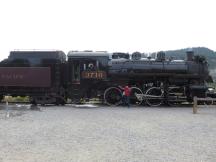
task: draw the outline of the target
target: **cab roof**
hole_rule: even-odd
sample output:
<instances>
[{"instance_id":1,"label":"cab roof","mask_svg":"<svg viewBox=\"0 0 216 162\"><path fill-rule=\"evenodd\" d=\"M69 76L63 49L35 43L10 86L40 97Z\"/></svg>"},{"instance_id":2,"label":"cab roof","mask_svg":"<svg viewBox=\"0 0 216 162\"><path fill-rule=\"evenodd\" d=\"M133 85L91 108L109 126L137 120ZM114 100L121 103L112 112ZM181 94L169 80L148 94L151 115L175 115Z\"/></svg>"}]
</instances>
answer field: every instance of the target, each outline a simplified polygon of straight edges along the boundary
<instances>
[{"instance_id":1,"label":"cab roof","mask_svg":"<svg viewBox=\"0 0 216 162\"><path fill-rule=\"evenodd\" d=\"M94 51L96 52L92 51L69 51L67 56L70 57L104 57L102 56L107 57L111 57L112 55L112 53L109 53L105 51Z\"/></svg>"}]
</instances>

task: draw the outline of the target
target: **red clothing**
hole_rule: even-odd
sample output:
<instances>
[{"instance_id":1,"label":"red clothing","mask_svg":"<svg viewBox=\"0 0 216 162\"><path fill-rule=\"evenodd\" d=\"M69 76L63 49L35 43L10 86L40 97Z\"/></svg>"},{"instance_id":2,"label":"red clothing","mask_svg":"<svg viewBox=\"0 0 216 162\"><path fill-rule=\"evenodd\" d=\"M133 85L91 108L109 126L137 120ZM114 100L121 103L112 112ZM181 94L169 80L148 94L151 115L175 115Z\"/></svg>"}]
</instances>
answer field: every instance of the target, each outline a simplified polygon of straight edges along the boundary
<instances>
[{"instance_id":1,"label":"red clothing","mask_svg":"<svg viewBox=\"0 0 216 162\"><path fill-rule=\"evenodd\" d=\"M125 96L130 96L131 89L127 86L124 87L124 92Z\"/></svg>"}]
</instances>

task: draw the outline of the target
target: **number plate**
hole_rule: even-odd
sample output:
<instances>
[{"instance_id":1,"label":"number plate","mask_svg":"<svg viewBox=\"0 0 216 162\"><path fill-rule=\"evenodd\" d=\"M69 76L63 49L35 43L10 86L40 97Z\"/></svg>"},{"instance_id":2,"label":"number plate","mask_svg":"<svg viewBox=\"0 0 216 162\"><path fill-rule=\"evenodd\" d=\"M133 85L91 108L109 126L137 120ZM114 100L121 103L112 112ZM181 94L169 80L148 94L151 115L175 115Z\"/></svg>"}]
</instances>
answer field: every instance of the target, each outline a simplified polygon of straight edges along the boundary
<instances>
[{"instance_id":1,"label":"number plate","mask_svg":"<svg viewBox=\"0 0 216 162\"><path fill-rule=\"evenodd\" d=\"M105 79L106 77L106 72L104 71L83 71L82 74L82 78L89 79Z\"/></svg>"}]
</instances>

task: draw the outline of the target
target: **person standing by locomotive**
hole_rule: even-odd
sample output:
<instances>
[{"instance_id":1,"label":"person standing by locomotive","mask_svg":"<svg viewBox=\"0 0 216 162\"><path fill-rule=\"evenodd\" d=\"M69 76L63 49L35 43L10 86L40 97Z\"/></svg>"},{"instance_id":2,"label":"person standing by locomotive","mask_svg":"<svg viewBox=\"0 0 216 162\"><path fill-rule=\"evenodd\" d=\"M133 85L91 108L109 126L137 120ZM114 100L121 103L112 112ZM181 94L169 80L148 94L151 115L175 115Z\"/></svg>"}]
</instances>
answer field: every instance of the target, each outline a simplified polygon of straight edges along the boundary
<instances>
[{"instance_id":1,"label":"person standing by locomotive","mask_svg":"<svg viewBox=\"0 0 216 162\"><path fill-rule=\"evenodd\" d=\"M129 86L125 86L123 90L124 98L124 104L128 106L129 109L130 106L130 98L131 88Z\"/></svg>"},{"instance_id":2,"label":"person standing by locomotive","mask_svg":"<svg viewBox=\"0 0 216 162\"><path fill-rule=\"evenodd\" d=\"M125 86L124 88L125 98L125 103L128 107L129 109L130 105L130 98L131 88L129 86Z\"/></svg>"}]
</instances>

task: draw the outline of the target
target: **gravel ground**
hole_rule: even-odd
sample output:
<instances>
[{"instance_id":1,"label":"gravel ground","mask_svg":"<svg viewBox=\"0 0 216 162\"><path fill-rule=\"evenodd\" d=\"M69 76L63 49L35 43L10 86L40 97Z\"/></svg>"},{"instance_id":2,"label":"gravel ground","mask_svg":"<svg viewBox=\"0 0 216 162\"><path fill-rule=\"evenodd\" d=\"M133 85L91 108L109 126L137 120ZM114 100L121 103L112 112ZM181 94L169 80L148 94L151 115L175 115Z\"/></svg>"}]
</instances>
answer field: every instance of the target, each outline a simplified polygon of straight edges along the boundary
<instances>
[{"instance_id":1,"label":"gravel ground","mask_svg":"<svg viewBox=\"0 0 216 162\"><path fill-rule=\"evenodd\" d=\"M71 161L78 162L104 162L125 162L123 161L136 162L216 162L216 111L215 107L203 107L198 110L199 113L194 115L191 107L172 108L164 107L157 108L143 107L134 107L129 109L124 107L119 107L115 108L100 106L78 106L68 105L64 107L54 107L56 106L40 107L42 111L34 110L30 110L28 105L19 106L15 105L10 105L8 113L3 105L0 105L0 162L67 162Z\"/></svg>"}]
</instances>

